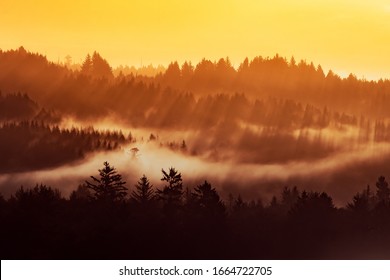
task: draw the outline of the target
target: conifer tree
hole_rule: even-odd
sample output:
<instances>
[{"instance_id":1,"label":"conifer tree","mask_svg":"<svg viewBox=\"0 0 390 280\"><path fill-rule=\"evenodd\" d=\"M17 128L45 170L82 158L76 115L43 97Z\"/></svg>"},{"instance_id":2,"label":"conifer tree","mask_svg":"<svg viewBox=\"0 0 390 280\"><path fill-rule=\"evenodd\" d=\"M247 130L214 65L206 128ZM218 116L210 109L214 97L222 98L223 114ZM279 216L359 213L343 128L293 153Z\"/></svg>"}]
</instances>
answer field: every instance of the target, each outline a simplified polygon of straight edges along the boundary
<instances>
[{"instance_id":1,"label":"conifer tree","mask_svg":"<svg viewBox=\"0 0 390 280\"><path fill-rule=\"evenodd\" d=\"M81 67L81 73L86 75L90 75L92 72L92 62L91 57L88 53Z\"/></svg>"},{"instance_id":2,"label":"conifer tree","mask_svg":"<svg viewBox=\"0 0 390 280\"><path fill-rule=\"evenodd\" d=\"M377 193L377 197L379 201L385 203L389 203L390 199L390 190L387 182L384 176L380 176L378 179L377 183L376 181Z\"/></svg>"},{"instance_id":3,"label":"conifer tree","mask_svg":"<svg viewBox=\"0 0 390 280\"><path fill-rule=\"evenodd\" d=\"M161 189L157 189L157 195L159 199L163 201L165 208L171 210L180 206L182 201L183 191L183 187L181 173L174 169L176 168L171 167L167 173L164 169L162 169L163 177L161 180L166 182L166 185Z\"/></svg>"},{"instance_id":4,"label":"conifer tree","mask_svg":"<svg viewBox=\"0 0 390 280\"><path fill-rule=\"evenodd\" d=\"M205 214L212 214L212 215L225 213L225 208L216 190L211 185L209 182L206 181L202 184L197 186L192 193L193 201L200 210Z\"/></svg>"},{"instance_id":5,"label":"conifer tree","mask_svg":"<svg viewBox=\"0 0 390 280\"><path fill-rule=\"evenodd\" d=\"M153 185L151 185L149 181L145 175L143 175L140 179L135 186L136 189L131 193L131 199L140 204L144 205L152 201L154 197L154 194Z\"/></svg>"},{"instance_id":6,"label":"conifer tree","mask_svg":"<svg viewBox=\"0 0 390 280\"><path fill-rule=\"evenodd\" d=\"M123 200L127 194L128 189L124 186L127 182L122 181L122 175L118 174L115 168L110 166L110 164L106 161L104 164L104 168L99 170L100 179L96 178L97 177L91 176L93 182L86 181L87 186L92 192L93 198L97 200L110 201L114 202Z\"/></svg>"}]
</instances>

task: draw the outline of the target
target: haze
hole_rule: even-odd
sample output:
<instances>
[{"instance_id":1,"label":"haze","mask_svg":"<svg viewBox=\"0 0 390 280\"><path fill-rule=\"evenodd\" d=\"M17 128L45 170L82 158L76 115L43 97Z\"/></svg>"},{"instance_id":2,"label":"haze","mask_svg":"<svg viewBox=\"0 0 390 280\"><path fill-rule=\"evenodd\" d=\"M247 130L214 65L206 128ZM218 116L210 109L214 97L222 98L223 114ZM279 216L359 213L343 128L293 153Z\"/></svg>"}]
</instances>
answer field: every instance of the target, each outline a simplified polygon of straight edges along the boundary
<instances>
[{"instance_id":1,"label":"haze","mask_svg":"<svg viewBox=\"0 0 390 280\"><path fill-rule=\"evenodd\" d=\"M343 76L353 72L360 78L374 79L390 77L388 47L390 38L389 3L383 0L365 1L342 0L338 1L293 1L279 0L275 1L231 0L219 1L192 0L142 1L89 1L61 0L57 1L39 0L35 1L3 0L0 4L0 33L3 50L14 49L22 45L32 51L44 54L52 61L63 61L66 55L71 55L74 62L79 63L84 59L85 54L96 49L114 66L129 65L168 64L174 58L181 63L187 60L198 62L204 57L214 60L228 56L236 67L246 57L252 58L257 55L272 56L277 53L287 57L295 56L297 60L306 59L322 66L326 70L331 68L337 73Z\"/></svg>"}]
</instances>

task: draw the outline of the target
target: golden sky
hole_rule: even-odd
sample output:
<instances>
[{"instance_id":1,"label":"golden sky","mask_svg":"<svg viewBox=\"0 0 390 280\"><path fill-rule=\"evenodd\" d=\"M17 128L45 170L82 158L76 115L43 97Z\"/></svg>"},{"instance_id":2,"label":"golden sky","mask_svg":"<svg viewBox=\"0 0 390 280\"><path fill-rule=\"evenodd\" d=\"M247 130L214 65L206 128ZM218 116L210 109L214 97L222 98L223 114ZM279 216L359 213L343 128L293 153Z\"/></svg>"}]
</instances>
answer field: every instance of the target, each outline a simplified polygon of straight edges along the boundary
<instances>
[{"instance_id":1,"label":"golden sky","mask_svg":"<svg viewBox=\"0 0 390 280\"><path fill-rule=\"evenodd\" d=\"M26 49L44 54L52 61L63 60L66 55L70 54L75 62L80 62L87 54L96 50L114 66L125 64L138 66L151 63L165 65L174 60L181 62L191 60L196 63L204 57L213 60L228 56L236 66L246 57L280 55L289 59L292 55L298 60L303 59L322 65L325 70L331 68L342 75L352 72L368 79L381 77L390 78L390 2L382 0L359 1L345 0L306 0L302 1L272 0L133 0L87 1L77 0L0 0L0 48L4 50L13 49L23 45Z\"/></svg>"}]
</instances>

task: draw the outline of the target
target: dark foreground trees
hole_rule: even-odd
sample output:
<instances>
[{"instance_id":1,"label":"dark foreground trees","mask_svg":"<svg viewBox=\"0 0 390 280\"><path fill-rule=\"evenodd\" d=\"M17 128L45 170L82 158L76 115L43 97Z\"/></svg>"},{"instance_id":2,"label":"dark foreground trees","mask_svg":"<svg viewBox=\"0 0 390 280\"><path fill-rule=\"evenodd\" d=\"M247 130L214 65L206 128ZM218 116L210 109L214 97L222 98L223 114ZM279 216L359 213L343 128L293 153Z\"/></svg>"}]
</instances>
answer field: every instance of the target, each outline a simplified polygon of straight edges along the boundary
<instances>
[{"instance_id":1,"label":"dark foreground trees","mask_svg":"<svg viewBox=\"0 0 390 280\"><path fill-rule=\"evenodd\" d=\"M104 162L104 168L99 170L100 179L92 176L93 182L86 181L87 186L91 189L94 199L101 201L110 201L115 202L123 200L127 194L128 189L124 186L127 182L122 181L122 175L118 174L114 167L111 167L108 162Z\"/></svg>"},{"instance_id":2,"label":"dark foreground trees","mask_svg":"<svg viewBox=\"0 0 390 280\"><path fill-rule=\"evenodd\" d=\"M155 197L153 186L145 175L143 175L139 180L135 186L135 191L134 189L131 193L131 199L138 204L143 205L147 205L154 201Z\"/></svg>"},{"instance_id":3,"label":"dark foreground trees","mask_svg":"<svg viewBox=\"0 0 390 280\"><path fill-rule=\"evenodd\" d=\"M171 167L167 173L163 168L162 170L163 176L160 181L166 182L162 189L157 189L157 196L159 200L163 203L164 211L170 215L172 215L180 209L182 203L183 191L183 187L181 174L175 168Z\"/></svg>"},{"instance_id":4,"label":"dark foreground trees","mask_svg":"<svg viewBox=\"0 0 390 280\"><path fill-rule=\"evenodd\" d=\"M0 258L19 259L225 259L388 259L390 255L390 206L382 201L387 182L380 176L376 185L378 192L372 191L368 188L357 194L345 208L337 208L328 194L285 187L280 195L267 204L257 201L247 201L239 196L233 196L226 205L210 182L205 181L193 188L183 185L182 175L174 168L162 172L162 187L157 193L145 175L141 177L128 196L123 178L107 161L99 172L99 177L75 190L68 199L63 197L59 191L46 185L37 185L31 189L22 187L10 198L0 198ZM183 193L183 187L190 189Z\"/></svg>"}]
</instances>

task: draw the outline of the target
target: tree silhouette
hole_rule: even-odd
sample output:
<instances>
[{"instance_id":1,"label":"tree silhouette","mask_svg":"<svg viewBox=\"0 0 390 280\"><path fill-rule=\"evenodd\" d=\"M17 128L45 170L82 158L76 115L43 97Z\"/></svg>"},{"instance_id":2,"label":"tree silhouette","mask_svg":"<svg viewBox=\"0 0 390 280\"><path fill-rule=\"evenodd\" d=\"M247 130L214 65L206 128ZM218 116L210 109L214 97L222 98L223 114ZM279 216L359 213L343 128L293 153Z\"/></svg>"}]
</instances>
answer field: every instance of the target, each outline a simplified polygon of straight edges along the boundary
<instances>
[{"instance_id":1,"label":"tree silhouette","mask_svg":"<svg viewBox=\"0 0 390 280\"><path fill-rule=\"evenodd\" d=\"M1 217L1 216L6 205L6 201L1 193L0 194L0 219Z\"/></svg>"},{"instance_id":2,"label":"tree silhouette","mask_svg":"<svg viewBox=\"0 0 390 280\"><path fill-rule=\"evenodd\" d=\"M193 198L192 203L196 203L195 204L199 211L206 215L221 215L225 212L225 208L216 190L211 185L209 182L206 181L202 184L197 186L192 193Z\"/></svg>"},{"instance_id":3,"label":"tree silhouette","mask_svg":"<svg viewBox=\"0 0 390 280\"><path fill-rule=\"evenodd\" d=\"M171 85L175 85L180 81L181 73L180 68L177 62L172 62L174 63L170 63L167 69L164 74L164 79L168 85L173 86Z\"/></svg>"},{"instance_id":4,"label":"tree silhouette","mask_svg":"<svg viewBox=\"0 0 390 280\"><path fill-rule=\"evenodd\" d=\"M304 220L310 221L311 223L320 222L325 219L327 219L334 213L335 207L332 199L327 193L323 192L322 193L316 192L309 192L303 191L295 204L292 208L290 212L293 216L298 217Z\"/></svg>"},{"instance_id":5,"label":"tree silhouette","mask_svg":"<svg viewBox=\"0 0 390 280\"><path fill-rule=\"evenodd\" d=\"M297 201L299 197L299 192L296 186L292 187L294 188L292 189L286 186L283 190L282 193L281 201L281 205L285 213L286 213L294 206Z\"/></svg>"},{"instance_id":6,"label":"tree silhouette","mask_svg":"<svg viewBox=\"0 0 390 280\"><path fill-rule=\"evenodd\" d=\"M118 174L114 167L111 167L107 161L104 164L104 168L99 170L100 179L93 176L91 176L94 182L85 181L89 189L91 189L93 197L97 200L102 201L110 201L114 202L119 201L123 201L123 200L127 194L128 189L124 186L127 182L122 181L122 175Z\"/></svg>"},{"instance_id":7,"label":"tree silhouette","mask_svg":"<svg viewBox=\"0 0 390 280\"><path fill-rule=\"evenodd\" d=\"M390 190L387 182L384 176L380 176L378 179L377 183L376 181L377 193L377 197L380 203L388 204L390 200Z\"/></svg>"},{"instance_id":8,"label":"tree silhouette","mask_svg":"<svg viewBox=\"0 0 390 280\"><path fill-rule=\"evenodd\" d=\"M242 199L241 195L237 195L239 196L234 200L233 205L232 207L235 212L239 212L245 210L246 210L247 206L248 206L246 202Z\"/></svg>"},{"instance_id":9,"label":"tree silhouette","mask_svg":"<svg viewBox=\"0 0 390 280\"><path fill-rule=\"evenodd\" d=\"M82 74L91 76L95 78L113 78L113 75L112 70L110 66L107 61L100 56L100 54L95 51L92 56L92 58L88 53L81 67L81 72Z\"/></svg>"},{"instance_id":10,"label":"tree silhouette","mask_svg":"<svg viewBox=\"0 0 390 280\"><path fill-rule=\"evenodd\" d=\"M92 75L97 78L113 78L112 70L110 66L107 61L100 56L100 54L95 51L92 56Z\"/></svg>"},{"instance_id":11,"label":"tree silhouette","mask_svg":"<svg viewBox=\"0 0 390 280\"><path fill-rule=\"evenodd\" d=\"M93 68L91 57L88 53L81 67L81 73L86 75L90 75L92 72L92 66Z\"/></svg>"},{"instance_id":12,"label":"tree silhouette","mask_svg":"<svg viewBox=\"0 0 390 280\"><path fill-rule=\"evenodd\" d=\"M353 201L347 204L347 208L356 214L363 215L367 214L373 207L374 205L374 201L372 200L376 199L372 196L369 184L366 189L361 192L362 193L358 192L355 196L354 194Z\"/></svg>"},{"instance_id":13,"label":"tree silhouette","mask_svg":"<svg viewBox=\"0 0 390 280\"><path fill-rule=\"evenodd\" d=\"M140 179L135 186L137 190L132 191L131 195L131 199L139 204L144 205L148 204L150 202L154 199L154 194L153 185L151 185L149 181L145 175L143 175Z\"/></svg>"},{"instance_id":14,"label":"tree silhouette","mask_svg":"<svg viewBox=\"0 0 390 280\"><path fill-rule=\"evenodd\" d=\"M91 192L89 187L85 184L80 184L77 188L76 190L72 191L71 195L70 196L70 201L88 201L91 197Z\"/></svg>"},{"instance_id":15,"label":"tree silhouette","mask_svg":"<svg viewBox=\"0 0 390 280\"><path fill-rule=\"evenodd\" d=\"M160 200L163 201L165 209L169 212L172 212L176 208L180 207L181 205L183 193L183 189L181 173L174 169L176 168L170 167L168 173L162 168L163 178L160 180L166 182L166 185L161 189L157 189L157 195Z\"/></svg>"},{"instance_id":16,"label":"tree silhouette","mask_svg":"<svg viewBox=\"0 0 390 280\"><path fill-rule=\"evenodd\" d=\"M34 188L30 189L24 189L23 185L15 194L15 197L18 202L22 204L26 203L29 204L33 203L35 205L46 205L52 203L52 202L61 200L61 194L59 190L57 189L53 189L50 187L43 184L38 185L38 183Z\"/></svg>"}]
</instances>

